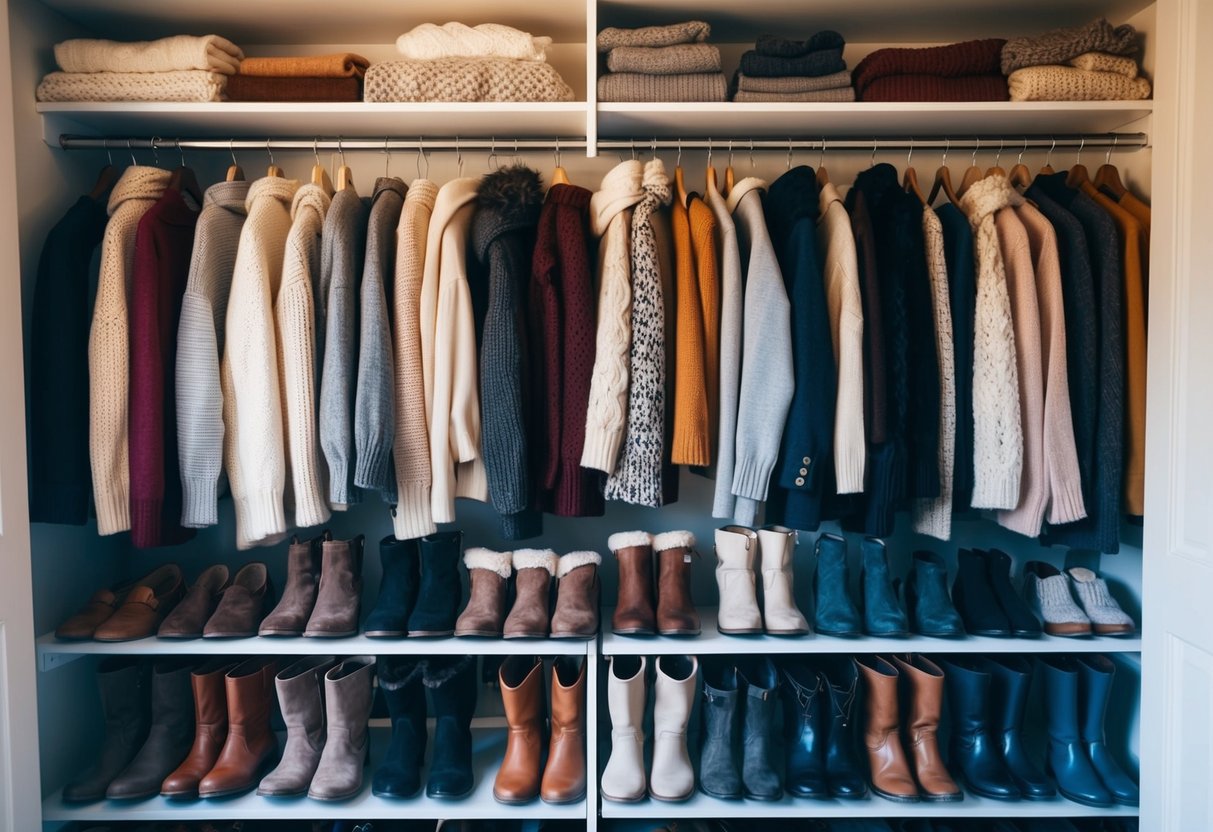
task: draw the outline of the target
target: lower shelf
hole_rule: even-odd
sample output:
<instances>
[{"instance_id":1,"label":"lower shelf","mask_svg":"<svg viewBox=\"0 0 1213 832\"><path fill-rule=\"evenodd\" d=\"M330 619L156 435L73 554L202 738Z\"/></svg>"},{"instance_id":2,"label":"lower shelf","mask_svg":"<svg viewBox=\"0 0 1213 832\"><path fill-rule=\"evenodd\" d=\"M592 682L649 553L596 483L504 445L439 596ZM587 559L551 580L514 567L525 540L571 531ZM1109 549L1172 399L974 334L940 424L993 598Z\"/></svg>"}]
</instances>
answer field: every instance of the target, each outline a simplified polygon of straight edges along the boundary
<instances>
[{"instance_id":1,"label":"lower shelf","mask_svg":"<svg viewBox=\"0 0 1213 832\"><path fill-rule=\"evenodd\" d=\"M522 806L505 806L492 798L493 783L504 752L507 732L502 728L473 728L473 764L476 781L474 791L465 799L454 801L432 799L424 795L404 800L384 799L371 794L370 779L390 740L390 730L372 728L372 764L366 769L364 789L357 797L341 802L322 802L306 798L267 798L251 793L227 799L179 801L156 797L141 801L102 801L90 804L65 803L58 792L43 802L44 821L143 821L245 819L250 820L298 819L322 817L332 819L476 819L496 818L585 820L587 816L586 800L564 805L550 805L538 800Z\"/></svg>"}]
</instances>

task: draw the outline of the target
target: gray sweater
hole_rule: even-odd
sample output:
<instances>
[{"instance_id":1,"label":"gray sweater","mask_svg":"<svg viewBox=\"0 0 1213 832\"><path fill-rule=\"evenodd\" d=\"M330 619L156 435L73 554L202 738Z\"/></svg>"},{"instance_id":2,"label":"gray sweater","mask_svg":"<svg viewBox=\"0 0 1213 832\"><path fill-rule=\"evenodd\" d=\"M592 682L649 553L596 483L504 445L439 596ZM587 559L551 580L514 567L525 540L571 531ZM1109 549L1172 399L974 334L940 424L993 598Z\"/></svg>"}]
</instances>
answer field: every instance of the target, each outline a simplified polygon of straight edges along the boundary
<instances>
[{"instance_id":1,"label":"gray sweater","mask_svg":"<svg viewBox=\"0 0 1213 832\"><path fill-rule=\"evenodd\" d=\"M718 448L712 517L729 518L734 516L735 502L732 487L736 457L735 453L742 347L743 290L740 255L736 227L725 199L714 186L705 190L706 200L717 222L716 246L721 288Z\"/></svg>"},{"instance_id":2,"label":"gray sweater","mask_svg":"<svg viewBox=\"0 0 1213 832\"><path fill-rule=\"evenodd\" d=\"M222 354L227 302L240 235L246 216L245 203L250 183L246 181L220 182L207 189L197 225L186 290L183 297L177 344L176 381L178 447L183 493L182 526L198 528L217 524L217 487L222 468L224 431L219 359Z\"/></svg>"},{"instance_id":3,"label":"gray sweater","mask_svg":"<svg viewBox=\"0 0 1213 832\"><path fill-rule=\"evenodd\" d=\"M379 490L391 504L396 501L395 479L391 456L395 432L394 403L394 370L389 293L393 287L396 246L396 231L406 191L405 183L398 178L381 177L376 181L370 209L365 260L360 293L360 336L354 423L356 462L353 482L358 488Z\"/></svg>"},{"instance_id":4,"label":"gray sweater","mask_svg":"<svg viewBox=\"0 0 1213 832\"><path fill-rule=\"evenodd\" d=\"M355 363L358 337L357 302L359 281L362 273L370 201L360 198L352 186L335 194L326 218L322 234L321 278L317 286L317 355L323 357L320 379L320 443L330 472L329 499L334 508L342 508L361 499L353 483L353 426Z\"/></svg>"}]
</instances>

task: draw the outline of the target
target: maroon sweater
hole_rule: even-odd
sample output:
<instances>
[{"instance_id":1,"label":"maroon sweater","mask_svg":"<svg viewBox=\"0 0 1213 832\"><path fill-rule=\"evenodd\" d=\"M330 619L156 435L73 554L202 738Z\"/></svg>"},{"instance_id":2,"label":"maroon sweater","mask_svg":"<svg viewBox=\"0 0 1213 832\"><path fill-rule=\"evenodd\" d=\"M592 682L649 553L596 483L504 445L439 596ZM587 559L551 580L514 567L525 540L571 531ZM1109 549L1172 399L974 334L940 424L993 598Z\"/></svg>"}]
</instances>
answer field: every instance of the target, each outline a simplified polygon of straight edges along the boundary
<instances>
[{"instance_id":1,"label":"maroon sweater","mask_svg":"<svg viewBox=\"0 0 1213 832\"><path fill-rule=\"evenodd\" d=\"M936 94L929 84L923 89L923 76L956 79L978 76L982 78L971 100L993 97L987 88L995 78L1001 78L1000 62L1001 50L1005 41L1001 39L987 39L961 42L939 47L915 48L884 48L871 53L856 66L852 77L858 100L965 100L957 97L968 82L948 86L951 97ZM907 81L905 90L899 90L901 82L895 81L883 83L879 97L868 95L868 88L879 79L896 78L909 75L913 80Z\"/></svg>"},{"instance_id":2,"label":"maroon sweater","mask_svg":"<svg viewBox=\"0 0 1213 832\"><path fill-rule=\"evenodd\" d=\"M587 211L592 192L579 186L559 184L550 187L540 218L532 268L529 323L534 374L531 386L535 464L543 507L559 516L600 516L604 507L597 474L580 468L591 379L595 359L596 309L588 244Z\"/></svg>"},{"instance_id":3,"label":"maroon sweater","mask_svg":"<svg viewBox=\"0 0 1213 832\"><path fill-rule=\"evenodd\" d=\"M180 526L182 499L178 459L175 402L175 359L178 322L191 259L195 228L199 212L188 207L178 190L168 189L140 220L136 233L130 304L129 466L132 541L141 548L182 543L194 534Z\"/></svg>"}]
</instances>

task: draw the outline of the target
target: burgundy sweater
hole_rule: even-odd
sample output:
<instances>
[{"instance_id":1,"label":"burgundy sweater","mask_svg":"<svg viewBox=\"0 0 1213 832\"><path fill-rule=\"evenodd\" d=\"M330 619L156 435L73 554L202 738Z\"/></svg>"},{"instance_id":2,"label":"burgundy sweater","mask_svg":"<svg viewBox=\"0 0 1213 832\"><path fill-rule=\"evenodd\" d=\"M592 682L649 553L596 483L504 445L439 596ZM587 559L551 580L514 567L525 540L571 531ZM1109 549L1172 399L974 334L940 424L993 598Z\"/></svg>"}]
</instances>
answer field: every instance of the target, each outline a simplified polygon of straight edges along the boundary
<instances>
[{"instance_id":1,"label":"burgundy sweater","mask_svg":"<svg viewBox=\"0 0 1213 832\"><path fill-rule=\"evenodd\" d=\"M961 42L939 47L915 48L884 48L871 53L856 66L852 76L858 100L908 101L919 100L1003 100L1007 98L1005 81L1000 70L1001 49L1005 41L1001 39L987 39ZM868 89L882 79L886 79L874 89ZM953 79L950 83L939 79Z\"/></svg>"},{"instance_id":2,"label":"burgundy sweater","mask_svg":"<svg viewBox=\"0 0 1213 832\"><path fill-rule=\"evenodd\" d=\"M141 548L181 543L193 537L193 531L180 528L182 497L179 471L175 401L175 369L176 335L192 251L195 228L199 212L188 207L179 191L171 188L142 216L136 233L130 304L129 468L132 542Z\"/></svg>"}]
</instances>

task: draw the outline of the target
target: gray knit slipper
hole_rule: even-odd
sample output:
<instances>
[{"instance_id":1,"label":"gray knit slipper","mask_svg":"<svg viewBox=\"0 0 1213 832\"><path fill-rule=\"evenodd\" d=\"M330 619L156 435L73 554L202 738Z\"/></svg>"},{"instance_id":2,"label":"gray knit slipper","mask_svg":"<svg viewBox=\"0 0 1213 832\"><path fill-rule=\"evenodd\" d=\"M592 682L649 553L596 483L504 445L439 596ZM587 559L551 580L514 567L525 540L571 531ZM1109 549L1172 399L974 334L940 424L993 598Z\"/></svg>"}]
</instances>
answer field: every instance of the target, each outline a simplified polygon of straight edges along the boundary
<instances>
[{"instance_id":1,"label":"gray knit slipper","mask_svg":"<svg viewBox=\"0 0 1213 832\"><path fill-rule=\"evenodd\" d=\"M1110 593L1106 582L1090 569L1076 567L1066 570L1074 592L1091 622L1096 635L1129 636L1136 632L1135 622L1120 606Z\"/></svg>"},{"instance_id":2,"label":"gray knit slipper","mask_svg":"<svg viewBox=\"0 0 1213 832\"><path fill-rule=\"evenodd\" d=\"M1032 561L1025 565L1023 592L1029 607L1043 621L1045 634L1070 637L1092 635L1092 622L1075 602L1071 592L1069 579L1050 564L1039 561Z\"/></svg>"}]
</instances>

